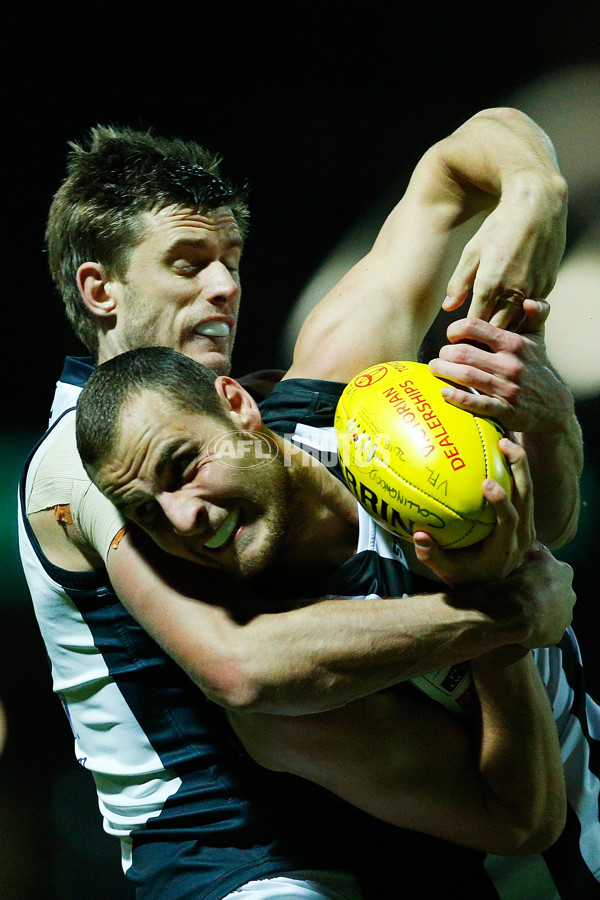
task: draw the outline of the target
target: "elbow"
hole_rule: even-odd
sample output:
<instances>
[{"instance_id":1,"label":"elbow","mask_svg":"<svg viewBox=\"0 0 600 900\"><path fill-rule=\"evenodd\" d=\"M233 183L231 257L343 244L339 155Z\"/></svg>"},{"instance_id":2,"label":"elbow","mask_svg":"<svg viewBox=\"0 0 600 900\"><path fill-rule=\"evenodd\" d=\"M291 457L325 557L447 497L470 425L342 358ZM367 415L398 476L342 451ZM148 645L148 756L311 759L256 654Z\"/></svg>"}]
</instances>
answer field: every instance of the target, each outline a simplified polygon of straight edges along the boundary
<instances>
[{"instance_id":1,"label":"elbow","mask_svg":"<svg viewBox=\"0 0 600 900\"><path fill-rule=\"evenodd\" d=\"M566 789L561 777L559 784L554 786L548 801L544 815L540 815L525 835L515 855L529 855L546 851L558 840L566 824L567 810Z\"/></svg>"},{"instance_id":2,"label":"elbow","mask_svg":"<svg viewBox=\"0 0 600 900\"><path fill-rule=\"evenodd\" d=\"M198 674L191 673L193 680L202 691L211 701L227 710L243 713L260 712L265 685L253 667L234 653L220 655L212 660L210 666L204 665Z\"/></svg>"},{"instance_id":3,"label":"elbow","mask_svg":"<svg viewBox=\"0 0 600 900\"><path fill-rule=\"evenodd\" d=\"M559 838L565 826L566 820L566 812L562 816L558 816L551 818L535 830L523 840L514 855L521 855L526 856L544 852L550 848Z\"/></svg>"},{"instance_id":4,"label":"elbow","mask_svg":"<svg viewBox=\"0 0 600 900\"><path fill-rule=\"evenodd\" d=\"M555 521L547 521L536 523L536 532L538 540L545 545L548 549L552 551L560 549L569 544L577 536L579 521L579 502L572 512L566 523L562 524Z\"/></svg>"},{"instance_id":5,"label":"elbow","mask_svg":"<svg viewBox=\"0 0 600 900\"><path fill-rule=\"evenodd\" d=\"M487 851L499 856L527 856L541 853L549 849L559 838L564 828L566 820L566 802L562 804L556 804L553 809L546 811L545 815L529 822L515 822L509 823L499 832L494 848L487 848Z\"/></svg>"},{"instance_id":6,"label":"elbow","mask_svg":"<svg viewBox=\"0 0 600 900\"><path fill-rule=\"evenodd\" d=\"M560 836L564 827L564 818L562 819L554 819L543 823L534 828L516 828L510 829L502 837L497 847L487 851L499 856L529 856L544 852L550 848Z\"/></svg>"}]
</instances>

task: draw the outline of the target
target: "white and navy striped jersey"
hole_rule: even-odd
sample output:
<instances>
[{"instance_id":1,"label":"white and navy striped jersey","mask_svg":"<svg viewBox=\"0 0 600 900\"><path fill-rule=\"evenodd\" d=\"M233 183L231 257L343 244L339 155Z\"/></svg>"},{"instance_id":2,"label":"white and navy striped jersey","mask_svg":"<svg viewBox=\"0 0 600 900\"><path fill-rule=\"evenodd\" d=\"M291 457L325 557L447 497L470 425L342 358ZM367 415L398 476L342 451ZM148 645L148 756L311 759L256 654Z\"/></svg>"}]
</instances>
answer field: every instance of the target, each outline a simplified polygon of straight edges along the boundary
<instances>
[{"instance_id":1,"label":"white and navy striped jersey","mask_svg":"<svg viewBox=\"0 0 600 900\"><path fill-rule=\"evenodd\" d=\"M103 571L70 572L53 565L44 556L25 515L27 489L44 454L75 414L70 405L91 371L90 362L69 360L57 390L51 427L29 457L20 484L20 543L22 560L51 669L53 687L63 704L74 733L76 758L94 777L106 830L122 839L124 870L136 886L137 900L218 900L249 880L307 870L344 869L355 875L367 900L396 900L400 883L408 896L436 900L441 896L480 900L497 897L484 873L481 854L381 823L317 787L290 776L261 769L240 748L227 725L224 712L209 701L124 609ZM428 863L433 859L440 863L433 869Z\"/></svg>"}]
</instances>

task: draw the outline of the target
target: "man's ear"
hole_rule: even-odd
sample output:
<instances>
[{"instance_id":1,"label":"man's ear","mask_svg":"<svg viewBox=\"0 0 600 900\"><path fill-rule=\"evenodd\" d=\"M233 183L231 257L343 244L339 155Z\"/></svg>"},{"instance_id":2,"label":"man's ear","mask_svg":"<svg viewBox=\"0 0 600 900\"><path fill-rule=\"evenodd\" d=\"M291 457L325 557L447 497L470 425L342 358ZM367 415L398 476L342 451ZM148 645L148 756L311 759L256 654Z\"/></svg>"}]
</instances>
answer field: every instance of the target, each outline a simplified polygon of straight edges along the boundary
<instances>
[{"instance_id":1,"label":"man's ear","mask_svg":"<svg viewBox=\"0 0 600 900\"><path fill-rule=\"evenodd\" d=\"M256 403L249 393L236 381L228 376L218 376L215 381L215 389L222 404L232 420L241 430L248 431L258 430L262 423L261 415Z\"/></svg>"},{"instance_id":2,"label":"man's ear","mask_svg":"<svg viewBox=\"0 0 600 900\"><path fill-rule=\"evenodd\" d=\"M105 316L114 315L119 294L119 283L108 279L104 267L97 263L89 261L80 265L76 274L78 288L84 302L90 311L97 316Z\"/></svg>"}]
</instances>

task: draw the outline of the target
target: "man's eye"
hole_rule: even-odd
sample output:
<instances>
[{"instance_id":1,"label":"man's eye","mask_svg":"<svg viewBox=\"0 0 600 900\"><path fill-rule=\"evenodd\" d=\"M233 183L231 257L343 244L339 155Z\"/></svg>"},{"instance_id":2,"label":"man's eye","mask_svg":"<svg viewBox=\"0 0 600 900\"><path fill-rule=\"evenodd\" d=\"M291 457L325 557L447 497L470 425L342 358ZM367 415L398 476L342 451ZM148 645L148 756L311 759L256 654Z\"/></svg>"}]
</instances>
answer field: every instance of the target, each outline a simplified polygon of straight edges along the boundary
<instances>
[{"instance_id":1,"label":"man's eye","mask_svg":"<svg viewBox=\"0 0 600 900\"><path fill-rule=\"evenodd\" d=\"M172 462L172 471L174 476L184 479L190 475L193 464L195 460L195 454L187 454L174 458Z\"/></svg>"},{"instance_id":2,"label":"man's eye","mask_svg":"<svg viewBox=\"0 0 600 900\"><path fill-rule=\"evenodd\" d=\"M239 276L240 262L239 260L224 260L223 263L232 276L237 277Z\"/></svg>"},{"instance_id":3,"label":"man's eye","mask_svg":"<svg viewBox=\"0 0 600 900\"><path fill-rule=\"evenodd\" d=\"M173 264L173 268L178 274L191 275L195 274L198 270L199 266L193 264L185 261L177 261Z\"/></svg>"}]
</instances>

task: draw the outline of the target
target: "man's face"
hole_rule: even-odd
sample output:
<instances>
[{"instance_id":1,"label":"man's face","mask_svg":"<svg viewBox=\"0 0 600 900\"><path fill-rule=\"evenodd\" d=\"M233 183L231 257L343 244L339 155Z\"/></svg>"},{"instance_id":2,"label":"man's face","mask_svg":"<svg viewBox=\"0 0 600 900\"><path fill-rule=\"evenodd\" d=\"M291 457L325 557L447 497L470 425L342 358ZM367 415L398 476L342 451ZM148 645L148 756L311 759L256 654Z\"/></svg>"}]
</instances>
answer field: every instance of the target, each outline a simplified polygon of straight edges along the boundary
<instances>
[{"instance_id":1,"label":"man's face","mask_svg":"<svg viewBox=\"0 0 600 900\"><path fill-rule=\"evenodd\" d=\"M208 366L217 374L225 374L229 371L241 296L239 270L242 248L241 235L231 210L224 207L203 214L174 205L142 215L142 223L146 230L145 236L133 250L124 280L111 282L118 300L113 349L120 352L144 346L168 346Z\"/></svg>"},{"instance_id":2,"label":"man's face","mask_svg":"<svg viewBox=\"0 0 600 900\"><path fill-rule=\"evenodd\" d=\"M233 423L198 413L182 413L160 394L147 390L130 400L122 414L120 434L116 451L94 474L96 484L124 515L144 529L161 548L173 555L226 572L234 577L245 578L262 573L284 546L288 523L288 483L283 462L276 456L265 465L256 465L256 458L245 452L253 437L251 431L242 452L238 452L240 436Z\"/></svg>"}]
</instances>

